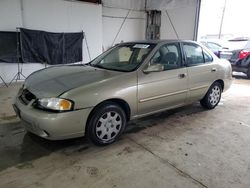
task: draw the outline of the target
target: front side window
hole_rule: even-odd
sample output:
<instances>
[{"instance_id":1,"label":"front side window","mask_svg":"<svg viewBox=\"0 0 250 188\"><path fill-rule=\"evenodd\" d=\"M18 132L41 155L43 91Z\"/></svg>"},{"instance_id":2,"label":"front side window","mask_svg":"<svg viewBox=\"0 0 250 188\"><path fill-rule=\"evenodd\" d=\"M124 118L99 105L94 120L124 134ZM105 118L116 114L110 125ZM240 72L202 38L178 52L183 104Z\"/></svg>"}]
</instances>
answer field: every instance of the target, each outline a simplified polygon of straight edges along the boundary
<instances>
[{"instance_id":1,"label":"front side window","mask_svg":"<svg viewBox=\"0 0 250 188\"><path fill-rule=\"evenodd\" d=\"M186 56L186 63L191 66L194 65L201 64L205 62L204 60L202 48L198 45L194 44L183 44L183 49Z\"/></svg>"},{"instance_id":2,"label":"front side window","mask_svg":"<svg viewBox=\"0 0 250 188\"><path fill-rule=\"evenodd\" d=\"M172 44L166 44L161 47L160 48L154 55L152 59L150 60L150 64L161 64L164 66L164 70L169 70L179 68L181 65L181 57L180 48L178 43L174 43Z\"/></svg>"},{"instance_id":3,"label":"front side window","mask_svg":"<svg viewBox=\"0 0 250 188\"><path fill-rule=\"evenodd\" d=\"M91 62L92 66L106 69L119 71L123 71L127 72L135 70L143 61L148 55L155 46L154 44L142 44L130 43L132 44L128 44L120 45L101 55Z\"/></svg>"}]
</instances>

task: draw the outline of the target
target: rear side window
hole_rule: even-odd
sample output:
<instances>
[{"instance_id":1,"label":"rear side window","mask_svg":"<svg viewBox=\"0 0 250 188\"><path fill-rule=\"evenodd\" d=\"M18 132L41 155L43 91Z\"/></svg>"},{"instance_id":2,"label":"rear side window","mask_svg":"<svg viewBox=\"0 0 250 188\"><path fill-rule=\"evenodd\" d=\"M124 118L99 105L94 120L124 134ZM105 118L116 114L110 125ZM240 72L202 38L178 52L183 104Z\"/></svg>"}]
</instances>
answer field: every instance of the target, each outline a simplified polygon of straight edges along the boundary
<instances>
[{"instance_id":1,"label":"rear side window","mask_svg":"<svg viewBox=\"0 0 250 188\"><path fill-rule=\"evenodd\" d=\"M211 62L213 61L213 57L211 56L209 52L208 52L200 46L195 44L188 43L184 43L183 45L183 49L186 56L186 63L190 66L194 66L200 64Z\"/></svg>"},{"instance_id":2,"label":"rear side window","mask_svg":"<svg viewBox=\"0 0 250 188\"><path fill-rule=\"evenodd\" d=\"M186 57L186 62L187 64L192 66L193 65L202 64L206 61L204 61L203 52L201 47L195 44L191 44L185 43L183 45L183 49L185 53Z\"/></svg>"}]
</instances>

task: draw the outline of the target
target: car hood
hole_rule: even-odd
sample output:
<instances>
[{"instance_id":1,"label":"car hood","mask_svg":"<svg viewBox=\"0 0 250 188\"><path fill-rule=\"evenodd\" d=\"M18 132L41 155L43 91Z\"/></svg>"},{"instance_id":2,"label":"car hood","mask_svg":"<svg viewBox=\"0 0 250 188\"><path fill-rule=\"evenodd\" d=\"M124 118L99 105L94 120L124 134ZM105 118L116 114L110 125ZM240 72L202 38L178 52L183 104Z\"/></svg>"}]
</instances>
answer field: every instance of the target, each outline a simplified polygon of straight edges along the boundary
<instances>
[{"instance_id":1,"label":"car hood","mask_svg":"<svg viewBox=\"0 0 250 188\"><path fill-rule=\"evenodd\" d=\"M38 98L56 97L67 91L84 85L88 85L94 83L109 79L119 75L120 72L96 68L89 66L79 65L75 66L60 66L47 68L33 73L26 79L24 86L26 88Z\"/></svg>"}]
</instances>

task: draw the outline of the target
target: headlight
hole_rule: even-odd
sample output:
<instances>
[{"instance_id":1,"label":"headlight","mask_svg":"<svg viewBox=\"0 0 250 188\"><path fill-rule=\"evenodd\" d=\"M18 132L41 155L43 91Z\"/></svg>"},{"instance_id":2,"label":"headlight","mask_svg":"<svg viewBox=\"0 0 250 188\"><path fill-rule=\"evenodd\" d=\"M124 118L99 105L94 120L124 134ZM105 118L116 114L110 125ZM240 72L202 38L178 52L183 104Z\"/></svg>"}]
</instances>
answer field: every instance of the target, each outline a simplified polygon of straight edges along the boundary
<instances>
[{"instance_id":1,"label":"headlight","mask_svg":"<svg viewBox=\"0 0 250 188\"><path fill-rule=\"evenodd\" d=\"M67 111L72 110L73 106L73 102L69 100L60 98L42 98L44 99L39 99L37 103L38 105L38 107L40 107L51 110L62 111Z\"/></svg>"}]
</instances>

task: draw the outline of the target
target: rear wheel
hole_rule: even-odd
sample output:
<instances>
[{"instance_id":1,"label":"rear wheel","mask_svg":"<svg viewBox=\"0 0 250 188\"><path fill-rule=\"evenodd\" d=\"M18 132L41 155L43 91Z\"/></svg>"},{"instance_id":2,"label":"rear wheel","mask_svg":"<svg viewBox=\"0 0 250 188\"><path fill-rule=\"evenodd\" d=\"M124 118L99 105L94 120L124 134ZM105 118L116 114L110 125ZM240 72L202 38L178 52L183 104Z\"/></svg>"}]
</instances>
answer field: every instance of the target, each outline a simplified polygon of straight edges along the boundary
<instances>
[{"instance_id":1,"label":"rear wheel","mask_svg":"<svg viewBox=\"0 0 250 188\"><path fill-rule=\"evenodd\" d=\"M222 88L221 84L219 82L215 82L209 89L208 91L204 97L200 102L202 106L208 109L212 109L216 107L220 101L221 98Z\"/></svg>"},{"instance_id":2,"label":"rear wheel","mask_svg":"<svg viewBox=\"0 0 250 188\"><path fill-rule=\"evenodd\" d=\"M106 145L115 142L122 133L123 132L126 125L126 116L124 111L121 107L114 103L106 103L96 108L93 113L87 126L87 135L88 137L94 144L99 145Z\"/></svg>"}]
</instances>

